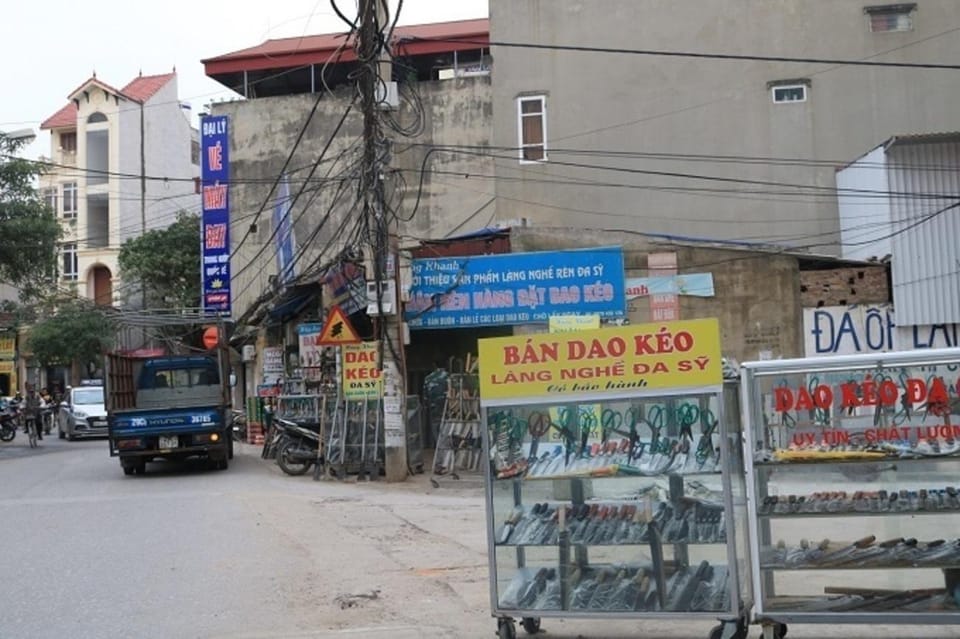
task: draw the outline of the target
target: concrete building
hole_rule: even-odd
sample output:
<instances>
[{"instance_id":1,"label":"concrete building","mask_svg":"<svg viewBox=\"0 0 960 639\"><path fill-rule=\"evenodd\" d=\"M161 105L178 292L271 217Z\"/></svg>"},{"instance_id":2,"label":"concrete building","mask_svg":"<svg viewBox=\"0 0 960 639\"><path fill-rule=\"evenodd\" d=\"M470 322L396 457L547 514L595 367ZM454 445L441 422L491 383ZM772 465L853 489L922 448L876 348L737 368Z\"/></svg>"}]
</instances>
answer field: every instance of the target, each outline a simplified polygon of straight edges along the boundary
<instances>
[{"instance_id":1,"label":"concrete building","mask_svg":"<svg viewBox=\"0 0 960 639\"><path fill-rule=\"evenodd\" d=\"M960 234L960 214L957 209L960 195L960 132L893 135L836 172L836 182L841 195L839 209L844 256L852 259L877 258L890 261L892 306L886 314L895 327L893 345L897 350L960 346L960 251L955 240Z\"/></svg>"},{"instance_id":2,"label":"concrete building","mask_svg":"<svg viewBox=\"0 0 960 639\"><path fill-rule=\"evenodd\" d=\"M504 220L526 218L529 223L667 233L717 239L744 239L785 244L796 250L840 254L834 167L885 140L892 131L906 134L957 129L953 105L960 94L960 74L941 69L849 66L841 63L797 63L597 52L509 46L504 43L673 52L907 63L952 63L960 57L960 41L944 28L960 19L960 4L952 0L888 4L851 0L718 0L692 3L655 0L610 0L599 4L567 0L490 0L491 50L494 61L494 127L497 217Z\"/></svg>"},{"instance_id":3,"label":"concrete building","mask_svg":"<svg viewBox=\"0 0 960 639\"><path fill-rule=\"evenodd\" d=\"M41 192L63 222L65 232L60 249L60 276L63 286L104 305L123 304L136 289L120 284L117 259L122 242L149 230L169 226L179 210L198 211L195 180L199 177L198 131L191 126L189 107L178 101L176 73L136 77L119 90L93 76L69 93L67 104L44 121L40 128L51 132L50 171L41 178Z\"/></svg>"},{"instance_id":4,"label":"concrete building","mask_svg":"<svg viewBox=\"0 0 960 639\"><path fill-rule=\"evenodd\" d=\"M357 103L337 127L356 96L355 80L348 76L357 63L353 43L333 34L267 41L254 47L204 60L207 75L250 98L213 104L210 113L230 118L230 219L233 314L235 318L276 323L303 307L321 285L330 261L363 264L370 255L340 255L347 246L368 245L368 239L359 241L356 183L362 151L362 115ZM474 184L470 174L492 174L492 160L430 151L433 146L486 146L492 143L492 100L487 49L476 41L487 39L487 20L471 20L396 28L393 49L397 103L385 115L398 129L416 133L411 138L393 130L387 197L400 215L399 232L404 240L447 236L492 220L493 183L488 180ZM281 282L279 257L283 235L276 230L284 217L292 224L293 277ZM444 172L443 176L420 172L425 161ZM409 41L415 37L441 37L455 41L431 42ZM286 165L287 169L276 189L271 187ZM306 123L315 103L317 113ZM305 125L302 142L295 143ZM470 42L458 45L456 37Z\"/></svg>"}]
</instances>

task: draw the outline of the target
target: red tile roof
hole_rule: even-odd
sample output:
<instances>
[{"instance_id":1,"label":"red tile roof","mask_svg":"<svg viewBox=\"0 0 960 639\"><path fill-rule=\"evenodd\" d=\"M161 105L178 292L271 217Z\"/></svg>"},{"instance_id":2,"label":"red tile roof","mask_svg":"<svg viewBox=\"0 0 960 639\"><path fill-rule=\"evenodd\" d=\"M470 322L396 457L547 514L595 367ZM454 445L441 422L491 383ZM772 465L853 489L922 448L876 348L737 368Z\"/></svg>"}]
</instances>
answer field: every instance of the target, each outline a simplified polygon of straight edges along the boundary
<instances>
[{"instance_id":1,"label":"red tile roof","mask_svg":"<svg viewBox=\"0 0 960 639\"><path fill-rule=\"evenodd\" d=\"M145 102L150 99L153 95L175 77L175 73L146 76L140 76L131 81L121 90L123 94L139 102Z\"/></svg>"},{"instance_id":2,"label":"red tile roof","mask_svg":"<svg viewBox=\"0 0 960 639\"><path fill-rule=\"evenodd\" d=\"M345 32L267 40L259 45L202 60L207 75L236 71L283 67L295 65L325 62L345 41ZM425 53L465 48L445 40L460 38L475 41L489 41L489 18L418 25L398 26L393 33L394 42L408 38L444 38L444 41L404 44L405 52L412 54L420 53L417 48L426 45ZM351 38L338 59L344 61L356 60ZM468 48L478 48L475 44Z\"/></svg>"},{"instance_id":3,"label":"red tile roof","mask_svg":"<svg viewBox=\"0 0 960 639\"><path fill-rule=\"evenodd\" d=\"M106 90L111 93L118 95L123 95L121 91L106 83L99 79L94 75L89 78L82 83L68 94L68 98L72 99L75 95L85 88L87 85L92 84L96 85Z\"/></svg>"},{"instance_id":4,"label":"red tile roof","mask_svg":"<svg viewBox=\"0 0 960 639\"><path fill-rule=\"evenodd\" d=\"M69 126L75 126L78 108L75 103L71 101L51 116L41 123L40 130L51 129Z\"/></svg>"},{"instance_id":5,"label":"red tile roof","mask_svg":"<svg viewBox=\"0 0 960 639\"><path fill-rule=\"evenodd\" d=\"M119 90L93 76L87 79L69 94L70 98L92 83L105 89L110 92L136 102L142 103L147 101L172 79L176 77L174 73L146 76L139 76L128 83L124 88ZM40 129L50 129L76 125L77 105L72 101L48 118L40 125Z\"/></svg>"}]
</instances>

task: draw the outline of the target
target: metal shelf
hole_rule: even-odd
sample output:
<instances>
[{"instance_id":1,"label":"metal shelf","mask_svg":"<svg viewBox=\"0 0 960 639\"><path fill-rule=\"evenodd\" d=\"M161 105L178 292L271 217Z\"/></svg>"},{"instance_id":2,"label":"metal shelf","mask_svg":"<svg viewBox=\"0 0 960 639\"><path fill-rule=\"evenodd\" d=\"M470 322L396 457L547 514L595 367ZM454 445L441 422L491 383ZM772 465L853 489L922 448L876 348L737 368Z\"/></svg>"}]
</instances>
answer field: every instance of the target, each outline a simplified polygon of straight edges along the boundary
<instances>
[{"instance_id":1,"label":"metal shelf","mask_svg":"<svg viewBox=\"0 0 960 639\"><path fill-rule=\"evenodd\" d=\"M611 547L634 546L649 546L652 540L642 540L640 541L616 542L593 543L575 542L569 542L569 546L594 547ZM724 540L708 541L663 540L662 544L665 546L711 546L726 545L728 541ZM558 547L560 543L538 544L532 544L524 543L520 544L502 543L496 543L495 546L499 548L505 548Z\"/></svg>"},{"instance_id":2,"label":"metal shelf","mask_svg":"<svg viewBox=\"0 0 960 639\"><path fill-rule=\"evenodd\" d=\"M495 478L494 481L506 481L510 480L525 481L545 481L579 479L599 479L622 478L666 478L674 476L686 478L689 477L702 477L706 476L717 477L721 477L721 470L714 471L701 471L686 473L660 473L652 472L644 474L623 473L619 473L615 475L600 475L582 474L562 475L540 476L515 476L499 478Z\"/></svg>"},{"instance_id":3,"label":"metal shelf","mask_svg":"<svg viewBox=\"0 0 960 639\"><path fill-rule=\"evenodd\" d=\"M960 454L913 457L903 457L891 456L879 458L863 459L830 459L776 462L753 462L754 468L789 468L794 467L801 468L805 467L862 464L894 464L893 470L896 464L907 462L911 463L916 462L960 461Z\"/></svg>"},{"instance_id":4,"label":"metal shelf","mask_svg":"<svg viewBox=\"0 0 960 639\"><path fill-rule=\"evenodd\" d=\"M843 565L821 566L816 565L802 566L777 566L761 565L759 570L768 571L833 571L842 570L846 571L853 570L909 570L928 569L939 570L960 568L960 559L953 563L937 565L892 564L860 565L862 566L850 565Z\"/></svg>"},{"instance_id":5,"label":"metal shelf","mask_svg":"<svg viewBox=\"0 0 960 639\"><path fill-rule=\"evenodd\" d=\"M907 515L911 516L920 515L948 515L955 514L960 515L960 509L954 509L950 510L923 510L901 511L860 511L850 510L831 512L799 513L775 513L757 514L758 518L763 519L781 518L786 519L797 518L795 519L838 518L848 518L852 515L860 516L881 517L900 516Z\"/></svg>"}]
</instances>

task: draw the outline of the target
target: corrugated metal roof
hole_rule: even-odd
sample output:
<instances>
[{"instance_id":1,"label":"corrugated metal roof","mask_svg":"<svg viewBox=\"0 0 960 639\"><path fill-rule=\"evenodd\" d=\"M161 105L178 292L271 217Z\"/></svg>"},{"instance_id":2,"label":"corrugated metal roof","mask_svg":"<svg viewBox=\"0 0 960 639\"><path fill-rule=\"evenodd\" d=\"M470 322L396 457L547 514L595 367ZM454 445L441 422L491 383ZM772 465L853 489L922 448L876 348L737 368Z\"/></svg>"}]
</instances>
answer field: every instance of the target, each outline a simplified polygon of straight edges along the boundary
<instances>
[{"instance_id":1,"label":"corrugated metal roof","mask_svg":"<svg viewBox=\"0 0 960 639\"><path fill-rule=\"evenodd\" d=\"M912 134L904 134L891 137L883 145L889 149L896 145L953 142L960 141L960 132L934 132L936 133Z\"/></svg>"},{"instance_id":2,"label":"corrugated metal roof","mask_svg":"<svg viewBox=\"0 0 960 639\"><path fill-rule=\"evenodd\" d=\"M960 180L960 133L916 136L903 136L887 149L890 191L920 194L941 194L945 197L929 198L919 197L891 198L893 296L899 325L928 325L960 323Z\"/></svg>"},{"instance_id":3,"label":"corrugated metal roof","mask_svg":"<svg viewBox=\"0 0 960 639\"><path fill-rule=\"evenodd\" d=\"M353 48L353 38L346 38L346 32L267 40L255 46L201 60L207 76L246 70L255 70L324 63L343 46L343 50L339 52L338 59L343 62L356 60L356 53ZM475 41L486 42L489 38L489 18L396 27L393 34L393 43L395 50L402 44L404 54L410 55L479 48ZM412 38L443 38L437 41L403 42ZM454 39L469 39L471 44L457 44Z\"/></svg>"},{"instance_id":4,"label":"corrugated metal roof","mask_svg":"<svg viewBox=\"0 0 960 639\"><path fill-rule=\"evenodd\" d=\"M201 60L202 64L260 57L290 55L296 53L333 52L343 44L346 34L342 32L298 37L293 37L267 40L261 44L225 54ZM413 37L422 38L454 38L489 33L489 19L480 19L466 20L396 27L393 34L395 41Z\"/></svg>"}]
</instances>

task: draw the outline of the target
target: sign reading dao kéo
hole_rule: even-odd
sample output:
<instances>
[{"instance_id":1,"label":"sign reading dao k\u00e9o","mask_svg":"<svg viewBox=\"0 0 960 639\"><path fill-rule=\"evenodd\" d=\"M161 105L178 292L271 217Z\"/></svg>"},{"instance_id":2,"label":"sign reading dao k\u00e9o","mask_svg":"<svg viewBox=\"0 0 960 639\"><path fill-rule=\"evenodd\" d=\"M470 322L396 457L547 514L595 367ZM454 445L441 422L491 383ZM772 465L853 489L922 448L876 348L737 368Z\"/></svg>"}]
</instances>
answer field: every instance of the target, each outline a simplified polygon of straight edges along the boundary
<instances>
[{"instance_id":1,"label":"sign reading dao k\u00e9o","mask_svg":"<svg viewBox=\"0 0 960 639\"><path fill-rule=\"evenodd\" d=\"M615 394L630 390L650 390L715 386L723 382L718 322L715 318L597 329L589 331L527 335L478 340L481 401L489 400L580 395Z\"/></svg>"},{"instance_id":2,"label":"sign reading dao k\u00e9o","mask_svg":"<svg viewBox=\"0 0 960 639\"><path fill-rule=\"evenodd\" d=\"M377 341L354 344L343 344L342 349L342 386L345 399L350 400L361 400L376 399L382 396L383 390L381 372L378 359L379 346Z\"/></svg>"}]
</instances>

